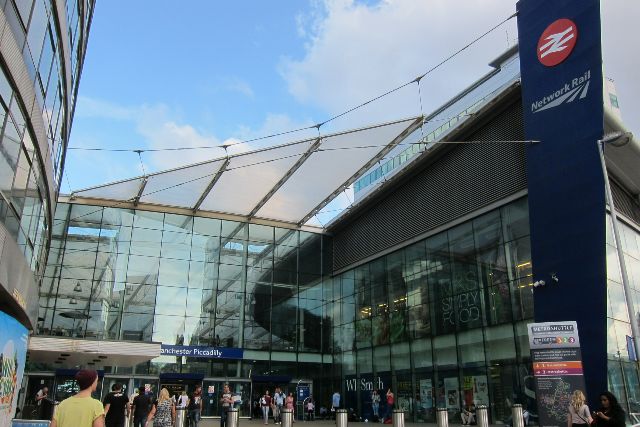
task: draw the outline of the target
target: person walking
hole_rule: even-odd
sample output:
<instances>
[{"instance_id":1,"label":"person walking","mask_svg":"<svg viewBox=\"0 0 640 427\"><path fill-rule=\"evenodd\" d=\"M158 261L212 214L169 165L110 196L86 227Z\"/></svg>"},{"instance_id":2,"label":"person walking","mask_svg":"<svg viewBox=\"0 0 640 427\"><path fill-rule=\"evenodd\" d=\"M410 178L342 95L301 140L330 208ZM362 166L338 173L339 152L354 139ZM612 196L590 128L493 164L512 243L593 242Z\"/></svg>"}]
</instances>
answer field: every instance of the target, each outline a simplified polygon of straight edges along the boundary
<instances>
[{"instance_id":1,"label":"person walking","mask_svg":"<svg viewBox=\"0 0 640 427\"><path fill-rule=\"evenodd\" d=\"M582 390L575 390L572 394L570 404L568 408L567 427L585 427L591 424L593 420L588 407L585 402L586 400Z\"/></svg>"},{"instance_id":2,"label":"person walking","mask_svg":"<svg viewBox=\"0 0 640 427\"><path fill-rule=\"evenodd\" d=\"M372 398L372 406L373 416L372 421L376 422L379 418L379 413L380 397L379 393L377 389L374 389L372 393L371 400Z\"/></svg>"},{"instance_id":3,"label":"person walking","mask_svg":"<svg viewBox=\"0 0 640 427\"><path fill-rule=\"evenodd\" d=\"M188 411L189 427L198 427L201 416L203 404L202 399L202 387L198 385L193 392L189 397L187 409Z\"/></svg>"},{"instance_id":4,"label":"person walking","mask_svg":"<svg viewBox=\"0 0 640 427\"><path fill-rule=\"evenodd\" d=\"M228 411L232 408L233 404L233 398L228 384L225 384L223 388L223 392L220 399L221 409L220 416L221 414L220 423L220 427L226 427L228 416Z\"/></svg>"},{"instance_id":5,"label":"person walking","mask_svg":"<svg viewBox=\"0 0 640 427\"><path fill-rule=\"evenodd\" d=\"M610 392L607 391L600 394L601 407L599 410L594 412L593 417L597 427L625 427L625 422L626 414L618 402L617 398Z\"/></svg>"},{"instance_id":6,"label":"person walking","mask_svg":"<svg viewBox=\"0 0 640 427\"><path fill-rule=\"evenodd\" d=\"M260 402L264 421L265 426L266 425L268 424L269 414L269 410L271 406L272 402L272 399L270 395L268 390L266 390L264 395L262 397Z\"/></svg>"},{"instance_id":7,"label":"person walking","mask_svg":"<svg viewBox=\"0 0 640 427\"><path fill-rule=\"evenodd\" d=\"M112 391L106 395L103 401L105 414L105 427L124 427L125 419L129 414L129 398L123 391L123 385L120 383L115 383L112 387Z\"/></svg>"},{"instance_id":8,"label":"person walking","mask_svg":"<svg viewBox=\"0 0 640 427\"><path fill-rule=\"evenodd\" d=\"M131 411L133 414L133 427L145 427L146 420L148 416L149 412L149 408L151 403L149 397L145 394L143 386L138 389L138 394L133 398Z\"/></svg>"},{"instance_id":9,"label":"person walking","mask_svg":"<svg viewBox=\"0 0 640 427\"><path fill-rule=\"evenodd\" d=\"M285 408L289 410L291 410L292 416L292 422L295 423L295 417L294 400L293 393L289 392L288 396L286 397L285 404Z\"/></svg>"},{"instance_id":10,"label":"person walking","mask_svg":"<svg viewBox=\"0 0 640 427\"><path fill-rule=\"evenodd\" d=\"M281 424L282 420L282 410L284 406L285 396L280 387L277 387L274 392L273 399L273 415L275 424Z\"/></svg>"},{"instance_id":11,"label":"person walking","mask_svg":"<svg viewBox=\"0 0 640 427\"><path fill-rule=\"evenodd\" d=\"M76 373L75 378L80 390L76 395L66 399L59 404L58 409L54 415L50 427L104 427L104 411L102 403L98 400L93 398L91 394L97 389L98 379L98 375L96 371L92 370L81 370Z\"/></svg>"},{"instance_id":12,"label":"person walking","mask_svg":"<svg viewBox=\"0 0 640 427\"><path fill-rule=\"evenodd\" d=\"M175 404L168 391L166 388L162 388L159 394L158 400L154 404L147 418L147 423L153 419L153 427L172 427L175 425L176 417L176 411Z\"/></svg>"},{"instance_id":13,"label":"person walking","mask_svg":"<svg viewBox=\"0 0 640 427\"><path fill-rule=\"evenodd\" d=\"M387 405L386 408L385 419L390 419L392 414L392 411L394 407L394 395L390 388L389 388L386 394L386 401Z\"/></svg>"},{"instance_id":14,"label":"person walking","mask_svg":"<svg viewBox=\"0 0 640 427\"><path fill-rule=\"evenodd\" d=\"M311 394L307 401L306 405L307 419L309 421L314 421L315 419L314 413L315 409L315 403L312 395Z\"/></svg>"},{"instance_id":15,"label":"person walking","mask_svg":"<svg viewBox=\"0 0 640 427\"><path fill-rule=\"evenodd\" d=\"M340 409L340 403L341 397L339 392L335 391L331 398L332 404L331 411L333 414L333 418L336 419L336 414L338 409Z\"/></svg>"}]
</instances>

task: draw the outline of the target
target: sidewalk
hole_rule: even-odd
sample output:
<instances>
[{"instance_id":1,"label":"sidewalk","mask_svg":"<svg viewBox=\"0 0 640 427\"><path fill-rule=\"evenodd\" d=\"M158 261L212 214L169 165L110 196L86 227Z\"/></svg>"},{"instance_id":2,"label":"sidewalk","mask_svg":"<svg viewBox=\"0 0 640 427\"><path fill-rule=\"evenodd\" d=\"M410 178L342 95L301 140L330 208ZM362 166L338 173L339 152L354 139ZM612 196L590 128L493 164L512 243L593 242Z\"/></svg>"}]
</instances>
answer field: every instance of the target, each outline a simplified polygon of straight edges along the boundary
<instances>
[{"instance_id":1,"label":"sidewalk","mask_svg":"<svg viewBox=\"0 0 640 427\"><path fill-rule=\"evenodd\" d=\"M296 421L295 426L300 427L335 427L335 420L317 420L309 422ZM239 427L264 427L263 419L255 419L251 420L245 419L239 419ZM219 419L204 419L200 421L200 427L219 427ZM363 422L350 422L349 425L364 427L387 426L391 427L391 425L384 425L379 423ZM405 427L437 427L436 423L423 423L405 422ZM460 427L462 423L454 423L450 422L449 427ZM505 427L503 423L500 425L491 425L488 427ZM273 424L273 420L270 420L269 427L277 427Z\"/></svg>"}]
</instances>

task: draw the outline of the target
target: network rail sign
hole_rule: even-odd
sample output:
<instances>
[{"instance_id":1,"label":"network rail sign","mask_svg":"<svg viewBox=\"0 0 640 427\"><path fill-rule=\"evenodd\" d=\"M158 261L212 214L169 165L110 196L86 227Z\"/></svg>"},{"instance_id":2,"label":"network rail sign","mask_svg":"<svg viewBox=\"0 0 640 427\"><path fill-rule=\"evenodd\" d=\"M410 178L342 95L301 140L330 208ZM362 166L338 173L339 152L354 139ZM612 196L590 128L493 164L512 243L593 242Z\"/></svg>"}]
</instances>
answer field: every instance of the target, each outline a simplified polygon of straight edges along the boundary
<instances>
[{"instance_id":1,"label":"network rail sign","mask_svg":"<svg viewBox=\"0 0 640 427\"><path fill-rule=\"evenodd\" d=\"M604 128L603 87L600 20L600 5L598 0L521 0L517 3L519 42L519 54L522 84L522 100L526 140L541 141L527 146L527 171L533 281L544 280L551 285L534 289L534 317L536 322L575 321L581 335L589 340L582 340L582 363L579 369L584 369L587 395L593 405L599 392L607 388L606 331L606 307L605 216L604 183L596 141L602 137ZM553 340L561 335L543 334L536 337L536 344L556 345ZM578 341L577 333L565 338Z\"/></svg>"}]
</instances>

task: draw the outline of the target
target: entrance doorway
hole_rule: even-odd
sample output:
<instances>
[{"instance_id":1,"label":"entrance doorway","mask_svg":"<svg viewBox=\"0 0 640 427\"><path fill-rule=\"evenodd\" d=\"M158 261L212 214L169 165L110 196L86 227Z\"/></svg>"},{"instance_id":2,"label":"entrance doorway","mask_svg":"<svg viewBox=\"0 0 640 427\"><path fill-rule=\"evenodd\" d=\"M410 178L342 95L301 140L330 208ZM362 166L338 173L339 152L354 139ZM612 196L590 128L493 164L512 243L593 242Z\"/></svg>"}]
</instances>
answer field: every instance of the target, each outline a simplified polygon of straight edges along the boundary
<instances>
[{"instance_id":1,"label":"entrance doorway","mask_svg":"<svg viewBox=\"0 0 640 427\"><path fill-rule=\"evenodd\" d=\"M196 374L160 374L160 390L165 387L169 392L169 394L176 403L176 406L186 406L186 397L181 398L181 396L189 395L194 392L197 386L203 387L202 386L204 375Z\"/></svg>"}]
</instances>

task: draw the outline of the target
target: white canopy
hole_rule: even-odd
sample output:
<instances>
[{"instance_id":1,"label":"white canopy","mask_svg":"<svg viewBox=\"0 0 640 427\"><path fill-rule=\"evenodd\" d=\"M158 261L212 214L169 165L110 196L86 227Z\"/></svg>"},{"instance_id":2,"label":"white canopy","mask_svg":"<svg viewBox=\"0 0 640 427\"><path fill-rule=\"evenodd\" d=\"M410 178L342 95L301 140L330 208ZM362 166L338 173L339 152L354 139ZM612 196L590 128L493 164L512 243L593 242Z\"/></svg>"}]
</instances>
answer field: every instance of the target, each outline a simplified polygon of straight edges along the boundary
<instances>
[{"instance_id":1,"label":"white canopy","mask_svg":"<svg viewBox=\"0 0 640 427\"><path fill-rule=\"evenodd\" d=\"M77 197L165 206L235 215L249 220L255 218L285 222L301 226L412 133L422 125L422 116L406 119L284 144L253 151L235 154L191 165L76 191L70 197Z\"/></svg>"}]
</instances>

